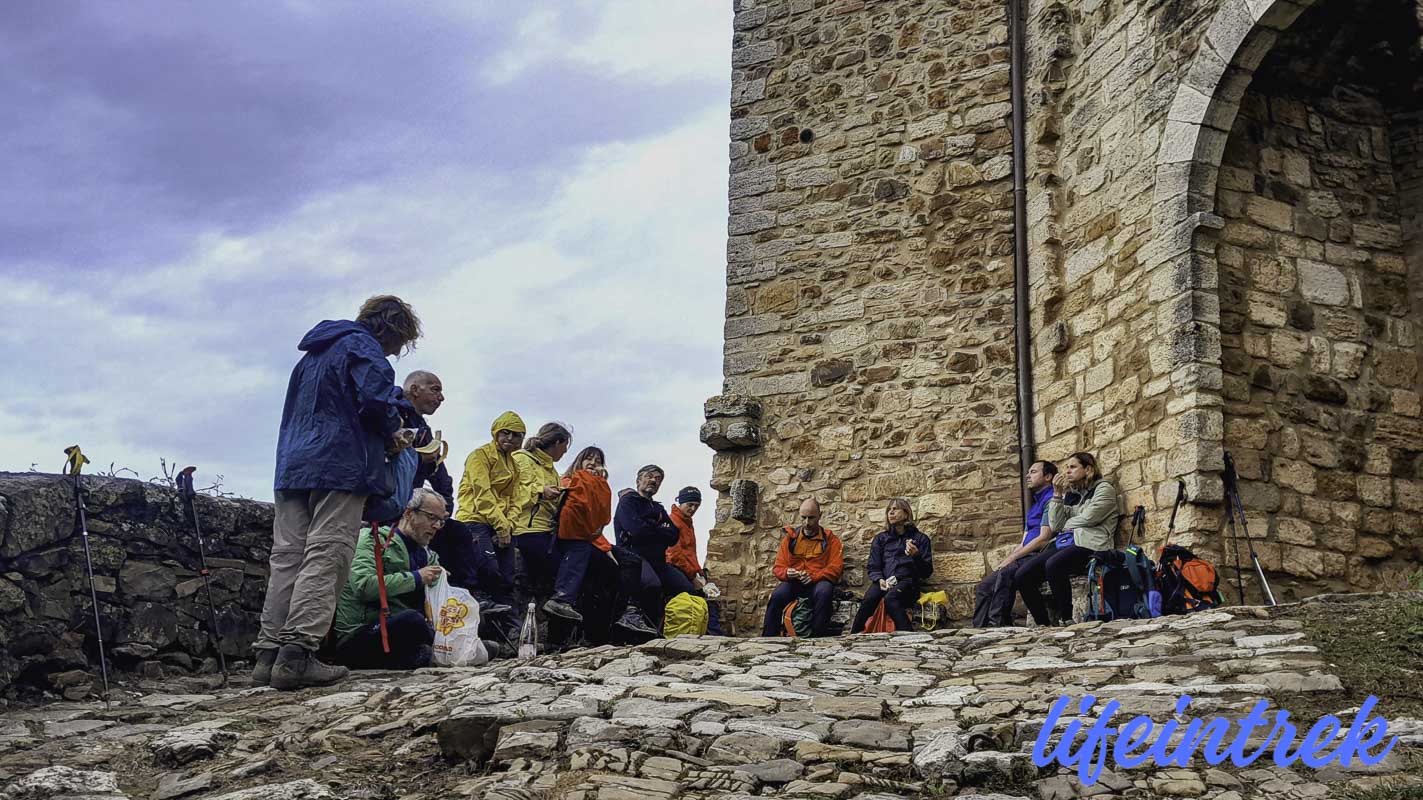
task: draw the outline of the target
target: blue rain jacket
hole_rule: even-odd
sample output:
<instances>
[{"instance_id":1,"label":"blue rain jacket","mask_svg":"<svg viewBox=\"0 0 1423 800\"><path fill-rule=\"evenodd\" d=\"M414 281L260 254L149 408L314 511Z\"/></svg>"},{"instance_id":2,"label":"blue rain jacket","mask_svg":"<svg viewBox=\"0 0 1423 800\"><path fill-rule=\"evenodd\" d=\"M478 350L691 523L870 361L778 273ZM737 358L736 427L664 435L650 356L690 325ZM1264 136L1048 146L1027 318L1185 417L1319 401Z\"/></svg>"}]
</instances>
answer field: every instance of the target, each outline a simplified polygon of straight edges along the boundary
<instances>
[{"instance_id":1,"label":"blue rain jacket","mask_svg":"<svg viewBox=\"0 0 1423 800\"><path fill-rule=\"evenodd\" d=\"M327 320L318 324L304 336L297 348L305 353L292 371L284 406L277 447L274 488L278 490L333 490L384 497L394 491L385 464L385 446L401 424L401 396L396 386L394 370L370 330L356 322Z\"/></svg>"}]
</instances>

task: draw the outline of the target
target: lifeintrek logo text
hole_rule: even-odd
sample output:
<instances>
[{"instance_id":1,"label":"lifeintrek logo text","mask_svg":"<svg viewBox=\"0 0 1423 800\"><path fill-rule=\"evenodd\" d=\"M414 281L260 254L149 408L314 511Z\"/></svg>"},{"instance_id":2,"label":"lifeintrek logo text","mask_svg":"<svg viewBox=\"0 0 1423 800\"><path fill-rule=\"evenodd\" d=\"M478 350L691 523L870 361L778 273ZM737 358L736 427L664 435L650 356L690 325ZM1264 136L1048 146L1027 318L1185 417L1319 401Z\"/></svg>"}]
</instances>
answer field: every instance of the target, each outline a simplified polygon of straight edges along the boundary
<instances>
[{"instance_id":1,"label":"lifeintrek logo text","mask_svg":"<svg viewBox=\"0 0 1423 800\"><path fill-rule=\"evenodd\" d=\"M1071 720L1055 746L1048 750L1051 737L1072 700L1064 695L1054 702L1034 744L1033 761L1039 768L1055 763L1075 769L1083 785L1094 785L1109 758L1116 767L1133 768L1150 760L1158 766L1187 766L1199 750L1209 765L1217 765L1229 758L1236 767L1249 766L1269 750L1276 765L1288 768L1297 761L1316 769L1331 763L1347 766L1356 760L1366 765L1378 764L1398 742L1396 735L1376 751L1387 735L1387 723L1382 717L1371 715L1378 699L1369 695L1340 737L1341 721L1332 715L1322 717L1296 742L1297 732L1288 711L1278 710L1270 717L1268 700L1259 700L1241 720L1190 718L1176 744L1170 743L1182 724L1176 718L1159 725L1145 715L1134 717L1118 727L1111 723L1121 706L1117 700L1108 701L1095 721ZM1078 703L1079 715L1088 716L1097 699L1089 694ZM1180 696L1175 707L1175 717L1183 717L1192 697ZM1269 727L1264 742L1249 751L1250 739ZM1072 748L1081 735L1080 746Z\"/></svg>"}]
</instances>

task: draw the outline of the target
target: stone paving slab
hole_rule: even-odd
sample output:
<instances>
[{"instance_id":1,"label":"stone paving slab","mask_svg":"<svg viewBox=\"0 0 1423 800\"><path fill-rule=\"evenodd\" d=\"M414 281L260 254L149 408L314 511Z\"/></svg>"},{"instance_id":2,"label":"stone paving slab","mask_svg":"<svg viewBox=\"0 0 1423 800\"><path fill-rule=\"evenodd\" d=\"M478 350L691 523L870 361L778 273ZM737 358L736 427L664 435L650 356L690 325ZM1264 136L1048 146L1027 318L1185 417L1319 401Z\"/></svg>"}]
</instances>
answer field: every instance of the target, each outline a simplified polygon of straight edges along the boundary
<instances>
[{"instance_id":1,"label":"stone paving slab","mask_svg":"<svg viewBox=\"0 0 1423 800\"><path fill-rule=\"evenodd\" d=\"M363 672L335 687L287 694L237 685L205 694L117 691L111 703L61 703L0 714L0 782L5 800L54 800L64 797L260 800L264 798L350 798L415 800L456 797L589 800L752 797L851 798L977 797L1050 800L1082 797L1311 798L1388 781L1423 783L1408 762L1423 743L1423 721L1389 719L1404 744L1386 761L1374 768L1282 769L1263 759L1244 769L1194 760L1185 767L1106 768L1095 786L1085 787L1066 768L1033 766L1030 751L1050 707L1059 696L1096 695L1095 715L1109 699L1122 703L1123 713L1168 721L1181 694L1193 696L1192 713L1241 717L1263 696L1288 709L1291 697L1329 698L1342 684L1294 621L1273 619L1255 609L1229 609L1187 617L1046 629L955 630L821 640L682 638L630 648L600 648L470 669L428 669L411 673Z\"/></svg>"}]
</instances>

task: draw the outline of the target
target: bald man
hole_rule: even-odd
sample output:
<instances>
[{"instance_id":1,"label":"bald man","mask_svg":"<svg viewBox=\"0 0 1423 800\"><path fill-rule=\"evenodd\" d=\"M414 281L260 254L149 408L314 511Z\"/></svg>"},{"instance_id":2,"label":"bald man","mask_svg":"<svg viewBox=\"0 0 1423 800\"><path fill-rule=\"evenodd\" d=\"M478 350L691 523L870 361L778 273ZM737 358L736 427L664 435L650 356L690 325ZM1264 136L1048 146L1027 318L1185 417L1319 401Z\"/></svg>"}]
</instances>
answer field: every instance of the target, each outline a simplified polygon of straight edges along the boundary
<instances>
[{"instance_id":1,"label":"bald man","mask_svg":"<svg viewBox=\"0 0 1423 800\"><path fill-rule=\"evenodd\" d=\"M820 526L821 510L814 498L803 501L799 511L800 527L786 526L773 571L780 583L771 595L763 628L763 636L769 637L781 635L785 608L796 598L807 599L814 603L811 636L819 637L826 634L830 622L832 597L835 583L839 581L843 570L842 544L834 533Z\"/></svg>"},{"instance_id":2,"label":"bald man","mask_svg":"<svg viewBox=\"0 0 1423 800\"><path fill-rule=\"evenodd\" d=\"M407 424L418 432L413 446L423 447L433 439L431 428L424 418L436 412L444 400L442 383L439 377L428 371L418 370L410 373L405 379L402 390L403 396L414 408L419 416L411 418L407 415ZM422 454L414 480L414 488L422 488L427 482L445 500L446 508L454 508L454 484L439 453Z\"/></svg>"}]
</instances>

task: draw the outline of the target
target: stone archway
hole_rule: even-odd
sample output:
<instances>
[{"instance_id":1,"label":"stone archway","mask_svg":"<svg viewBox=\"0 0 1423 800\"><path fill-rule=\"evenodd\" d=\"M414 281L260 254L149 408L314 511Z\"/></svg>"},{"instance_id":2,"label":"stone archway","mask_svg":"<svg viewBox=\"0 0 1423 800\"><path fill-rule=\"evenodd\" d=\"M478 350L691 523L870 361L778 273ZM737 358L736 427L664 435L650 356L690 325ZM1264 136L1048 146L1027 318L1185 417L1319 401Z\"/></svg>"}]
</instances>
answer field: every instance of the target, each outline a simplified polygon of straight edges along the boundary
<instances>
[{"instance_id":1,"label":"stone archway","mask_svg":"<svg viewBox=\"0 0 1423 800\"><path fill-rule=\"evenodd\" d=\"M1332 1L1234 2L1218 10L1175 95L1158 155L1153 214L1156 244L1148 259L1154 294L1172 307L1165 331L1173 356L1193 366L1178 373L1177 390L1191 397L1200 429L1187 478L1198 501L1220 501L1221 450L1235 452L1252 527L1265 568L1283 576L1286 596L1349 585L1389 584L1418 556L1417 531L1403 519L1423 505L1423 423L1419 423L1420 351L1414 329L1423 319L1423 300L1409 295L1408 276L1419 282L1418 242L1423 195L1419 151L1417 27L1423 16L1412 3L1377 0L1373 11L1399 16L1394 31ZM1377 57L1377 42L1410 25L1414 33L1381 49L1395 62L1363 70L1356 61ZM1299 65L1332 51L1312 79ZM1350 183L1370 185L1373 196L1360 195ZM1370 20L1350 27L1350 13Z\"/></svg>"}]
</instances>

